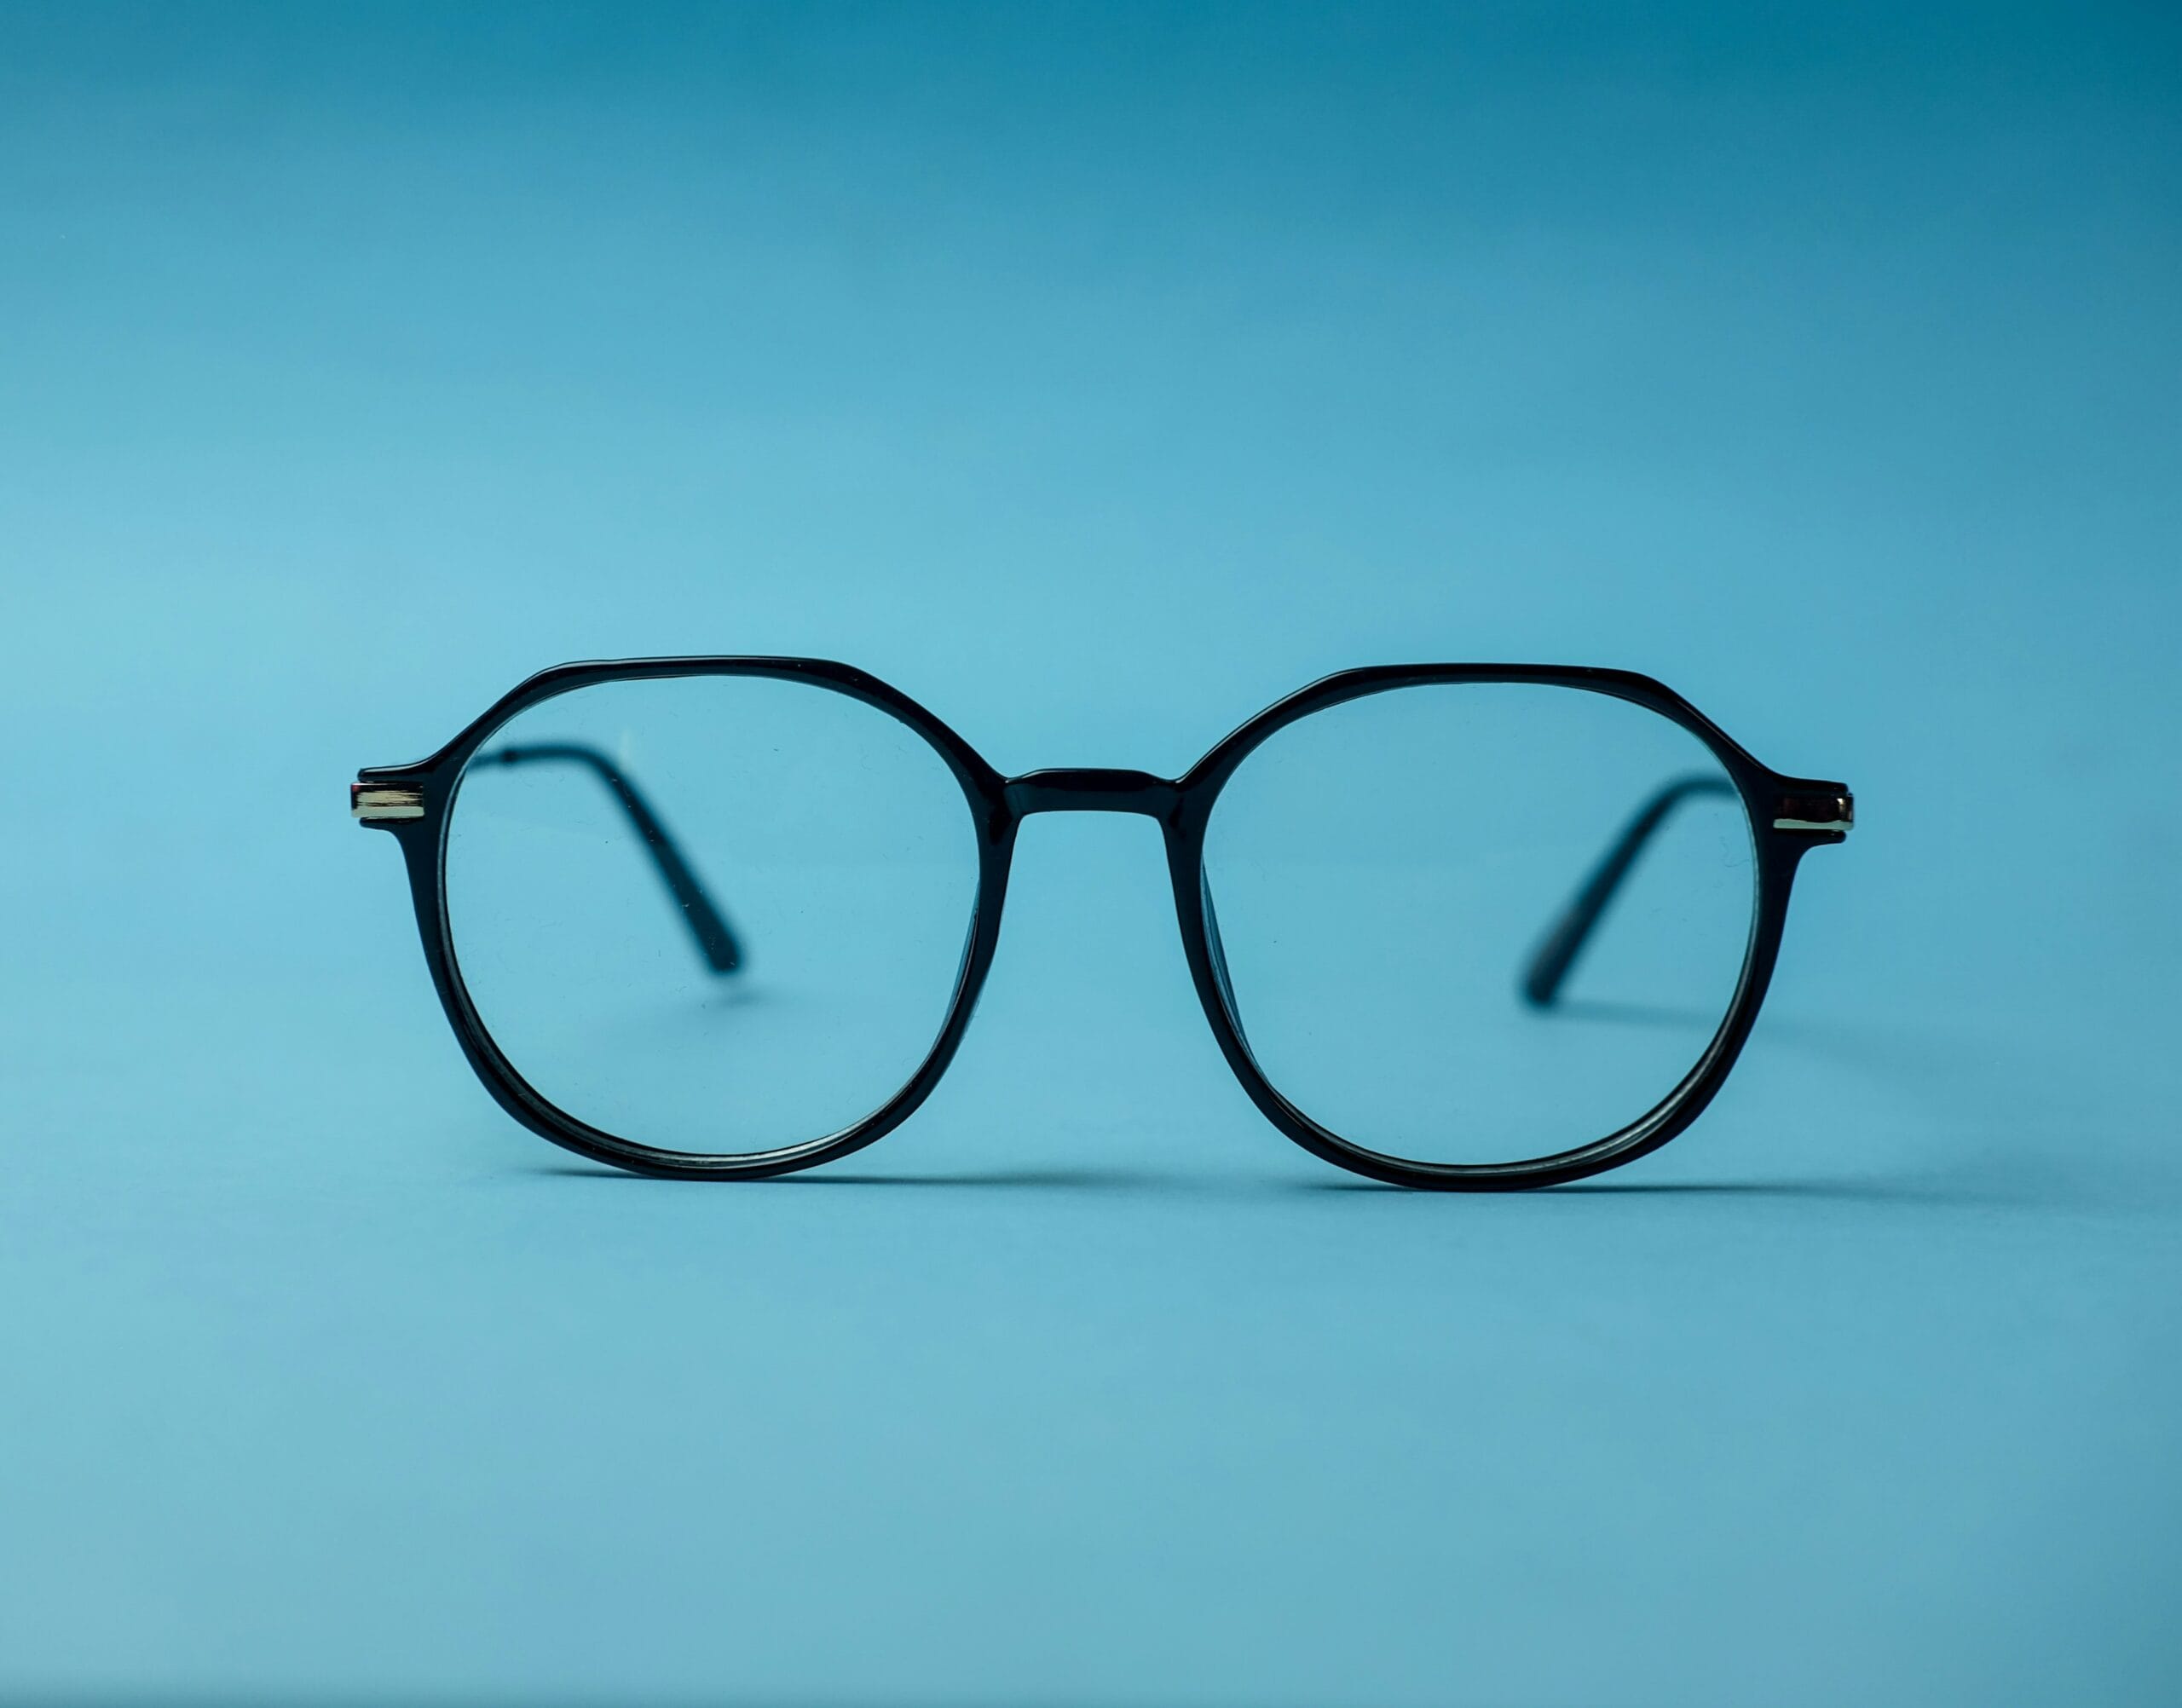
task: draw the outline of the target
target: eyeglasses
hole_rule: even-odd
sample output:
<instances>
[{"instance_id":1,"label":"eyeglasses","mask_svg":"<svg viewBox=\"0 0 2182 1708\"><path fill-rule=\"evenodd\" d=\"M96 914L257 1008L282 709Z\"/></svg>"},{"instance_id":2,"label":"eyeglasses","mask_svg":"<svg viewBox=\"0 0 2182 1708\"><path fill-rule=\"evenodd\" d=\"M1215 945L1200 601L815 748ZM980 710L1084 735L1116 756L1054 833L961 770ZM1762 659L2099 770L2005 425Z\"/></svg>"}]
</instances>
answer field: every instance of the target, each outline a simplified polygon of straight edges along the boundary
<instances>
[{"instance_id":1,"label":"eyeglasses","mask_svg":"<svg viewBox=\"0 0 2182 1708\"><path fill-rule=\"evenodd\" d=\"M1352 669L1306 688L1242 724L1177 781L1128 770L1048 770L1005 778L924 707L855 667L801 658L691 657L563 665L522 683L426 761L359 772L353 815L400 842L431 978L465 1055L494 1098L532 1131L588 1157L649 1174L711 1179L768 1176L840 1158L886 1134L925 1100L955 1053L996 952L1015 837L1027 816L1072 810L1144 814L1161 827L1188 969L1220 1048L1252 1101L1287 1136L1327 1162L1397 1185L1465 1191L1552 1186L1646 1155L1686 1128L1717 1093L1751 1031L1774 967L1795 871L1809 849L1844 840L1854 817L1846 787L1770 771L1675 693L1641 674L1570 666L1424 665Z\"/></svg>"}]
</instances>

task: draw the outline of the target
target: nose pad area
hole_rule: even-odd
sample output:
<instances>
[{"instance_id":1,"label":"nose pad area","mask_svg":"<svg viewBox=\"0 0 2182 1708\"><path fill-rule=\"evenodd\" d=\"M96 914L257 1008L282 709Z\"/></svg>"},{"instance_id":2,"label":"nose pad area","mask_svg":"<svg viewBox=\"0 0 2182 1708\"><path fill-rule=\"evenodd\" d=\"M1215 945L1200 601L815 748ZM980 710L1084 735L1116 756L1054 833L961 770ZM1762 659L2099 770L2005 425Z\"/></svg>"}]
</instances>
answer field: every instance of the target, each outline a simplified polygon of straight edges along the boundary
<instances>
[{"instance_id":1,"label":"nose pad area","mask_svg":"<svg viewBox=\"0 0 2182 1708\"><path fill-rule=\"evenodd\" d=\"M1216 986L1230 1020L1238 1036L1244 1035L1244 1024L1232 985L1215 904L1209 886L1209 874L1200 864L1200 899L1209 960Z\"/></svg>"}]
</instances>

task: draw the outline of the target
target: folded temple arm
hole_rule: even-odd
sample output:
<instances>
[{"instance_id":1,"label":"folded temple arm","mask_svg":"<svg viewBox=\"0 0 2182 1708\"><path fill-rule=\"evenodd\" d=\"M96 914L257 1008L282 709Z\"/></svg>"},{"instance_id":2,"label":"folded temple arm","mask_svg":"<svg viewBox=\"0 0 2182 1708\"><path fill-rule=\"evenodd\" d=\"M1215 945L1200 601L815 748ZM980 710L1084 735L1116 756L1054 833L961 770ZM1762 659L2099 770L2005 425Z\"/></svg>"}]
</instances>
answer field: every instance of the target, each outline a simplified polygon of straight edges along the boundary
<instances>
[{"instance_id":1,"label":"folded temple arm","mask_svg":"<svg viewBox=\"0 0 2182 1708\"><path fill-rule=\"evenodd\" d=\"M1646 845L1683 801L1706 797L1735 797L1737 790L1725 778L1700 775L1683 777L1663 786L1631 818L1549 930L1524 970L1520 986L1529 1003L1540 1007L1550 1007L1589 939Z\"/></svg>"},{"instance_id":2,"label":"folded temple arm","mask_svg":"<svg viewBox=\"0 0 2182 1708\"><path fill-rule=\"evenodd\" d=\"M472 765L497 764L512 765L552 762L578 765L592 771L609 789L643 841L657 871L694 938L701 958L713 972L725 974L742 965L742 948L723 915L642 793L604 753L587 745L572 742L546 742L506 746L476 756Z\"/></svg>"}]
</instances>

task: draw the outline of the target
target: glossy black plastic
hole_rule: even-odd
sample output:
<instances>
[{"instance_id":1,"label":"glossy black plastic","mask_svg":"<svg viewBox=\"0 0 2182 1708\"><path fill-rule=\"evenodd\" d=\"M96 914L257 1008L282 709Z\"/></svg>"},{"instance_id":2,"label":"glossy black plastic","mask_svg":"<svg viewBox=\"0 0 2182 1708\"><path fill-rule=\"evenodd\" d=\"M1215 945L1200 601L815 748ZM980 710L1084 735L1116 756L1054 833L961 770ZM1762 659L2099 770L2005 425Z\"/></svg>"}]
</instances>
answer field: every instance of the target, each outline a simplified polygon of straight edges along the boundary
<instances>
[{"instance_id":1,"label":"glossy black plastic","mask_svg":"<svg viewBox=\"0 0 2182 1708\"><path fill-rule=\"evenodd\" d=\"M702 962L715 973L732 972L742 964L742 949L724 915L644 793L609 757L588 744L563 741L505 746L476 755L472 763L513 766L544 763L573 763L597 776L616 802L644 845L673 904L686 923Z\"/></svg>"},{"instance_id":2,"label":"glossy black plastic","mask_svg":"<svg viewBox=\"0 0 2182 1708\"><path fill-rule=\"evenodd\" d=\"M430 976L464 1052L488 1089L511 1115L539 1134L589 1158L647 1174L690 1179L758 1179L844 1157L886 1134L924 1102L958 1048L997 946L1014 840L1023 818L1038 812L1082 811L1140 813L1160 823L1187 964L1204 1012L1230 1066L1257 1107L1291 1140L1326 1161L1384 1182L1424 1188L1469 1191L1547 1186L1590 1175L1652 1151L1684 1129L1716 1095L1750 1034L1775 967L1797 865L1812 846L1843 841L1851 808L1845 786L1772 772L1668 687L1633 672L1575 666L1446 664L1370 666L1331 675L1279 702L1232 732L1178 780L1126 770L1051 770L1003 777L948 725L906 695L857 668L824 661L769 657L684 657L568 664L542 672L509 693L428 760L360 771L359 788L413 791L416 816L367 819L399 840ZM1729 1012L1700 1059L1670 1094L1634 1123L1588 1145L1534 1160L1491 1165L1423 1163L1365 1149L1325 1128L1285 1099L1256 1066L1237 1021L1203 871L1204 836L1220 789L1253 749L1287 724L1335 705L1392 689L1444 684L1530 684L1606 695L1644 707L1691 732L1717 757L1749 816L1756 851L1757 901L1750 949ZM930 1054L891 1100L852 1127L810 1142L753 1155L722 1157L657 1150L590 1127L545 1100L497 1048L465 990L451 943L442 879L447 831L462 773L473 758L511 763L553 758L597 770L638 830L714 970L730 970L737 954L731 932L648 802L601 756L570 745L482 752L517 713L573 690L615 680L736 675L798 681L846 695L891 715L929 742L959 782L977 830L980 868L974 923L951 1004ZM1650 834L1683 796L1699 792L1694 782L1671 785L1641 809L1548 933L1521 985L1531 1001L1546 1006ZM1815 811L1836 816L1838 825L1807 822Z\"/></svg>"},{"instance_id":3,"label":"glossy black plastic","mask_svg":"<svg viewBox=\"0 0 2182 1708\"><path fill-rule=\"evenodd\" d=\"M1685 799L1733 795L1735 788L1719 777L1696 774L1665 785L1637 811L1584 881L1533 954L1521 984L1524 996L1536 1007L1550 1007L1614 897L1625 885L1642 850Z\"/></svg>"}]
</instances>

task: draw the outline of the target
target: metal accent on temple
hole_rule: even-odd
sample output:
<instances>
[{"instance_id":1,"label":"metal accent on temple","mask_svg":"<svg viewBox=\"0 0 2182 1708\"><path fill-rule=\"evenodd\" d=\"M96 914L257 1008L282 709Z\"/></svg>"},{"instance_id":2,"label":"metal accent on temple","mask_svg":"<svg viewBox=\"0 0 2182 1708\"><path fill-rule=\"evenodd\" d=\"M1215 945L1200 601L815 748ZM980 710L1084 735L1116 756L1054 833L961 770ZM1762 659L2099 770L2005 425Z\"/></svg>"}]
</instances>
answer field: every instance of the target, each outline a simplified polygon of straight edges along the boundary
<instances>
[{"instance_id":1,"label":"metal accent on temple","mask_svg":"<svg viewBox=\"0 0 2182 1708\"><path fill-rule=\"evenodd\" d=\"M422 788L413 786L353 784L350 788L352 816L360 822L369 823L422 818L425 814Z\"/></svg>"},{"instance_id":2,"label":"metal accent on temple","mask_svg":"<svg viewBox=\"0 0 2182 1708\"><path fill-rule=\"evenodd\" d=\"M1845 791L1837 795L1783 795L1778 802L1778 815L1772 822L1774 829L1846 834L1854 827L1854 797Z\"/></svg>"}]
</instances>

